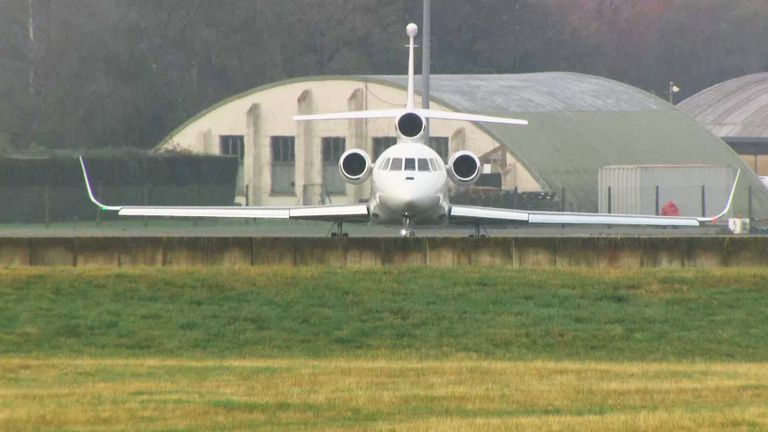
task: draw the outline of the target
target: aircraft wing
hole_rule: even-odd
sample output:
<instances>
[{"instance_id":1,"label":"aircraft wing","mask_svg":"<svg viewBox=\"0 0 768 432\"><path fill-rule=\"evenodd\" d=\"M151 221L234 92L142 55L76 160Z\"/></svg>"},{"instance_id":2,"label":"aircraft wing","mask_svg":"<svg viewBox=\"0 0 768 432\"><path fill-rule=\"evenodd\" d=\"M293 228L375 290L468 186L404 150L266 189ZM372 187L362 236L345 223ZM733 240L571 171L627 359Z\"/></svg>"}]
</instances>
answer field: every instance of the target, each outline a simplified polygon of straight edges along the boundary
<instances>
[{"instance_id":1,"label":"aircraft wing","mask_svg":"<svg viewBox=\"0 0 768 432\"><path fill-rule=\"evenodd\" d=\"M89 198L96 205L104 211L115 211L122 216L173 217L208 218L239 218L262 219L288 219L321 220L333 221L355 219L367 219L369 215L367 204L311 206L282 207L260 206L241 207L237 206L223 207L189 206L122 206L106 205L99 202L93 194L83 158L79 158Z\"/></svg>"},{"instance_id":2,"label":"aircraft wing","mask_svg":"<svg viewBox=\"0 0 768 432\"><path fill-rule=\"evenodd\" d=\"M124 206L118 207L106 206L93 202L105 210L116 210L120 216L169 217L213 218L279 219L325 220L330 221L368 218L368 208L367 204L345 205L309 206L283 207L241 207L237 206L225 207L214 207L138 206Z\"/></svg>"},{"instance_id":3,"label":"aircraft wing","mask_svg":"<svg viewBox=\"0 0 768 432\"><path fill-rule=\"evenodd\" d=\"M672 217L641 215L628 215L589 213L543 212L481 207L451 205L451 219L481 220L490 221L515 221L536 224L577 224L600 225L624 225L647 226L680 226L697 227L701 225L701 219L690 217Z\"/></svg>"},{"instance_id":4,"label":"aircraft wing","mask_svg":"<svg viewBox=\"0 0 768 432\"><path fill-rule=\"evenodd\" d=\"M451 206L450 217L458 219L496 221L513 221L540 224L626 225L637 226L679 226L696 227L706 223L715 223L730 211L740 175L740 170L738 170L728 199L723 210L718 215L707 217L678 217L643 215L592 213L557 212L532 211L508 209L455 205Z\"/></svg>"}]
</instances>

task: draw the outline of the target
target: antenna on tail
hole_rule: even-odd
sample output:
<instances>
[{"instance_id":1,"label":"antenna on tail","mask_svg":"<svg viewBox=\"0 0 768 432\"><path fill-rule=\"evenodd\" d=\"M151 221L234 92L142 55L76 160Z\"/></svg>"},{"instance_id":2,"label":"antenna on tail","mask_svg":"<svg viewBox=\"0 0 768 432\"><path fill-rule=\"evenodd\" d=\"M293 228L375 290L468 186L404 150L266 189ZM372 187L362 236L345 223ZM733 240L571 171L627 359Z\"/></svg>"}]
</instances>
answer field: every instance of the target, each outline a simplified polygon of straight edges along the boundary
<instances>
[{"instance_id":1,"label":"antenna on tail","mask_svg":"<svg viewBox=\"0 0 768 432\"><path fill-rule=\"evenodd\" d=\"M408 46L409 50L409 60L408 83L408 97L406 107L407 109L411 109L415 108L414 71L414 50L416 46L414 43L414 39L418 33L418 25L411 23L406 26L406 33L410 39L410 42Z\"/></svg>"}]
</instances>

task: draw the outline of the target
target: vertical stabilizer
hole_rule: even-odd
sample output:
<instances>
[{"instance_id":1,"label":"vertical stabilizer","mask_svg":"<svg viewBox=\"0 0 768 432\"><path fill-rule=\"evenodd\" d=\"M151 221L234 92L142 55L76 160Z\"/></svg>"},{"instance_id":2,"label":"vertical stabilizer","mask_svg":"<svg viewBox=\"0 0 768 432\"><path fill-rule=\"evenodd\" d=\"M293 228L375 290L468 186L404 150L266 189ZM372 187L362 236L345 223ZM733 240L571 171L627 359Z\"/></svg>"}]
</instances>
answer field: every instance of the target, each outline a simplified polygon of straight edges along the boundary
<instances>
[{"instance_id":1,"label":"vertical stabilizer","mask_svg":"<svg viewBox=\"0 0 768 432\"><path fill-rule=\"evenodd\" d=\"M413 23L409 23L406 29L406 32L411 41L408 46L409 50L409 60L408 83L408 96L406 107L407 109L411 109L415 108L415 101L414 78L415 73L414 70L414 50L416 46L414 41L416 36L418 33L418 26Z\"/></svg>"}]
</instances>

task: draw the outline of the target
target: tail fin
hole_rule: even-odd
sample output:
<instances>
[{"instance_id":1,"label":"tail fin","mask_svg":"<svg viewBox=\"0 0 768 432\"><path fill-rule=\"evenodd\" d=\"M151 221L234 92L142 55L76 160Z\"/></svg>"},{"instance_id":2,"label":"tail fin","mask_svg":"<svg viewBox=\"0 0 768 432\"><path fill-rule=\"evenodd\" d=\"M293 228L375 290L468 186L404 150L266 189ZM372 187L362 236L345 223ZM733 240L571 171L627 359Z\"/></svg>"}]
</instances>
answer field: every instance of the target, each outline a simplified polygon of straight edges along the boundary
<instances>
[{"instance_id":1,"label":"tail fin","mask_svg":"<svg viewBox=\"0 0 768 432\"><path fill-rule=\"evenodd\" d=\"M418 33L418 26L411 22L406 28L406 32L409 38L409 54L407 100L405 109L393 109L373 111L364 111L344 112L325 114L297 115L292 118L296 121L329 120L353 120L357 119L398 118L407 113L414 113L425 119L437 119L495 123L515 125L529 125L525 120L460 113L422 109L415 108L415 93L414 82L415 78L414 61L415 38Z\"/></svg>"},{"instance_id":2,"label":"tail fin","mask_svg":"<svg viewBox=\"0 0 768 432\"><path fill-rule=\"evenodd\" d=\"M409 49L409 59L408 82L408 92L406 108L410 110L415 108L415 97L414 78L415 74L414 69L414 50L416 46L414 40L418 32L418 25L411 23L406 26L406 32L410 40L408 47Z\"/></svg>"}]
</instances>

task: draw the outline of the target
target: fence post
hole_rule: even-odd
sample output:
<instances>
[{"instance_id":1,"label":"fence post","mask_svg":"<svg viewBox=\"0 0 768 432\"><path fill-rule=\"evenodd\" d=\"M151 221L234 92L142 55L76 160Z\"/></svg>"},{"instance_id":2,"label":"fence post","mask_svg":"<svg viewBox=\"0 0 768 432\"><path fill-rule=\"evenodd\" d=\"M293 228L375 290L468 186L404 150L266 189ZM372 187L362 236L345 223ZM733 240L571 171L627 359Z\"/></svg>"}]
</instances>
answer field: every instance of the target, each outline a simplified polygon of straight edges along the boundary
<instances>
[{"instance_id":1,"label":"fence post","mask_svg":"<svg viewBox=\"0 0 768 432\"><path fill-rule=\"evenodd\" d=\"M750 184L748 187L748 217L750 221L750 227L752 222L753 216L753 203L752 198L753 200L752 191L752 187Z\"/></svg>"},{"instance_id":2,"label":"fence post","mask_svg":"<svg viewBox=\"0 0 768 432\"><path fill-rule=\"evenodd\" d=\"M706 217L706 198L705 185L701 185L701 205L702 217Z\"/></svg>"},{"instance_id":3,"label":"fence post","mask_svg":"<svg viewBox=\"0 0 768 432\"><path fill-rule=\"evenodd\" d=\"M611 186L608 186L607 191L607 211L610 215L612 212L612 190Z\"/></svg>"},{"instance_id":4,"label":"fence post","mask_svg":"<svg viewBox=\"0 0 768 432\"><path fill-rule=\"evenodd\" d=\"M245 186L245 205L247 208L250 204L249 203L249 184L246 183ZM247 225L250 223L250 220L246 218L244 220L244 224Z\"/></svg>"},{"instance_id":5,"label":"fence post","mask_svg":"<svg viewBox=\"0 0 768 432\"><path fill-rule=\"evenodd\" d=\"M565 188L564 185L561 189L561 212L565 212L566 208L566 195Z\"/></svg>"},{"instance_id":6,"label":"fence post","mask_svg":"<svg viewBox=\"0 0 768 432\"><path fill-rule=\"evenodd\" d=\"M655 188L655 213L658 217L660 214L660 189L658 185L656 185Z\"/></svg>"},{"instance_id":7,"label":"fence post","mask_svg":"<svg viewBox=\"0 0 768 432\"><path fill-rule=\"evenodd\" d=\"M512 208L518 208L519 202L519 191L518 186L515 186L514 189L513 197L512 202Z\"/></svg>"},{"instance_id":8,"label":"fence post","mask_svg":"<svg viewBox=\"0 0 768 432\"><path fill-rule=\"evenodd\" d=\"M96 210L96 219L97 225L101 225L102 217L102 212L101 208L97 207ZM98 197L103 199L102 188L102 184L98 184L97 189Z\"/></svg>"},{"instance_id":9,"label":"fence post","mask_svg":"<svg viewBox=\"0 0 768 432\"><path fill-rule=\"evenodd\" d=\"M149 187L147 184L143 184L142 191L142 204L146 206L150 205L149 204ZM144 227L147 228L149 222L149 218L145 217L144 220Z\"/></svg>"},{"instance_id":10,"label":"fence post","mask_svg":"<svg viewBox=\"0 0 768 432\"><path fill-rule=\"evenodd\" d=\"M195 183L193 187L193 201L195 206L199 206L200 204L200 197L199 184ZM193 219L193 226L197 226L197 218Z\"/></svg>"},{"instance_id":11,"label":"fence post","mask_svg":"<svg viewBox=\"0 0 768 432\"><path fill-rule=\"evenodd\" d=\"M50 211L51 213L51 195L50 186L46 184L44 191L44 220L46 227L49 227L51 220Z\"/></svg>"}]
</instances>

